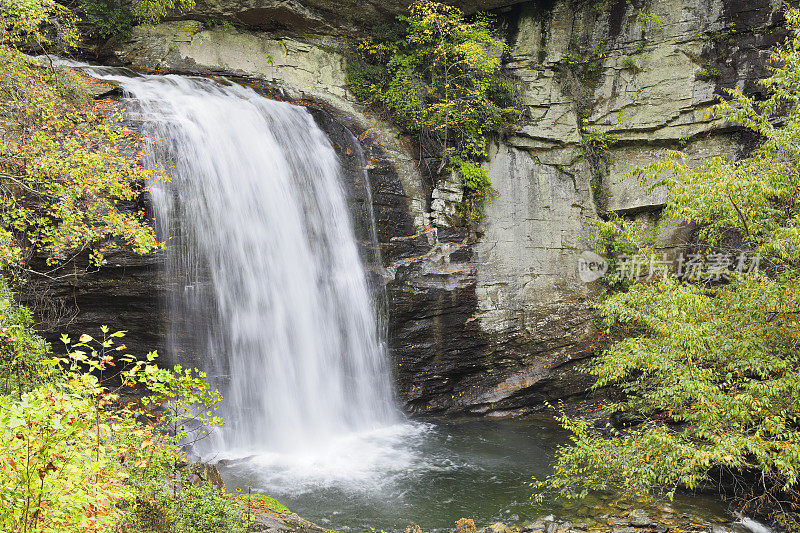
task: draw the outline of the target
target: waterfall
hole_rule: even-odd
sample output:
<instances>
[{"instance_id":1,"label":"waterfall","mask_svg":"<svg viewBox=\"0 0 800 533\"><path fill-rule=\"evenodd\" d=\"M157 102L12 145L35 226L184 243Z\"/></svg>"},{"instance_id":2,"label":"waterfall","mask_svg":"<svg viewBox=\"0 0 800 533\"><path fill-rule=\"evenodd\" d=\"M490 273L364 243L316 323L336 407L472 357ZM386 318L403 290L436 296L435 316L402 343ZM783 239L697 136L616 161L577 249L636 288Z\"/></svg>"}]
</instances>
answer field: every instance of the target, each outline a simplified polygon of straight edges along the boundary
<instances>
[{"instance_id":1,"label":"waterfall","mask_svg":"<svg viewBox=\"0 0 800 533\"><path fill-rule=\"evenodd\" d=\"M167 280L175 287L169 306L171 344L185 366L202 366L223 393L225 424L216 439L205 445L208 450L249 454L284 452L311 447L334 437L390 426L403 419L394 406L385 346L342 185L343 167L328 138L305 108L267 99L248 88L205 79L174 76L121 76L100 68L92 74L116 81L132 97L131 112L139 115L149 136L156 140L148 157L167 167L172 180L152 190L159 232L168 236Z\"/></svg>"}]
</instances>

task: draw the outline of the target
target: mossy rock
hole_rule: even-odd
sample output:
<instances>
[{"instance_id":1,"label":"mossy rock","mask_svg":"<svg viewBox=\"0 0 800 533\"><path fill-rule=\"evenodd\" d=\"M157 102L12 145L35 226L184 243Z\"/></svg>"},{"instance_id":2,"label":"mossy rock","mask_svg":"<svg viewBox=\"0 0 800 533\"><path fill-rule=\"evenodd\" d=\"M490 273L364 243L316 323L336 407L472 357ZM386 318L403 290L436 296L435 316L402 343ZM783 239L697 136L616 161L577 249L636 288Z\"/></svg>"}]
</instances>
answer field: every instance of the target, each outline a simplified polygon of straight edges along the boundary
<instances>
[{"instance_id":1,"label":"mossy rock","mask_svg":"<svg viewBox=\"0 0 800 533\"><path fill-rule=\"evenodd\" d=\"M272 497L260 494L243 494L239 497L246 502L249 499L251 507L261 510L268 511L280 514L287 514L291 513L290 509Z\"/></svg>"}]
</instances>

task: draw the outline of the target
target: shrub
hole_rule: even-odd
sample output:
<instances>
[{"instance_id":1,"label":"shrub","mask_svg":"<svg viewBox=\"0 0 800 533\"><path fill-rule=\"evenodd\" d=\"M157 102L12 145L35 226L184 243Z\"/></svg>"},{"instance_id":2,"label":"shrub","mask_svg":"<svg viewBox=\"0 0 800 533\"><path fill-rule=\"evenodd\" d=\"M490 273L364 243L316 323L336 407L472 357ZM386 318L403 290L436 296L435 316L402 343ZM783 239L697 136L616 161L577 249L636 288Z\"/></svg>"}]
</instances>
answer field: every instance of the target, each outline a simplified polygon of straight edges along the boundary
<instances>
[{"instance_id":1,"label":"shrub","mask_svg":"<svg viewBox=\"0 0 800 533\"><path fill-rule=\"evenodd\" d=\"M623 67L633 72L637 72L640 70L635 61L633 57L629 56L625 56L622 61Z\"/></svg>"},{"instance_id":2,"label":"shrub","mask_svg":"<svg viewBox=\"0 0 800 533\"><path fill-rule=\"evenodd\" d=\"M111 430L105 415L96 420L91 400L82 393L79 386L48 384L23 394L19 400L0 396L0 435L6 447L0 462L0 526L3 531L102 531L121 520L123 513L116 505L117 500L131 497L131 491L124 483L120 464L111 446L97 446L94 436L97 427L107 436Z\"/></svg>"},{"instance_id":3,"label":"shrub","mask_svg":"<svg viewBox=\"0 0 800 533\"><path fill-rule=\"evenodd\" d=\"M121 246L129 246L141 254L161 248L142 212L124 212L118 208L118 201L137 199L144 186L161 177L161 171L145 168L141 161L142 138L122 125L120 114L96 115L75 76L65 70L42 67L12 48L0 45L0 113L4 118L5 135L0 145L0 256L0 268L26 269L36 256L45 256L49 265L62 264L77 252L94 247L93 261L99 266L105 251Z\"/></svg>"},{"instance_id":4,"label":"shrub","mask_svg":"<svg viewBox=\"0 0 800 533\"><path fill-rule=\"evenodd\" d=\"M718 70L713 68L707 67L701 67L695 74L695 79L702 81L710 81L718 78L721 74Z\"/></svg>"},{"instance_id":5,"label":"shrub","mask_svg":"<svg viewBox=\"0 0 800 533\"><path fill-rule=\"evenodd\" d=\"M242 508L236 501L222 492L215 486L208 484L203 484L196 486L191 486L185 490L180 500L176 502L177 514L175 528L178 533L214 533L219 532L234 533L245 532L249 529L242 513Z\"/></svg>"},{"instance_id":6,"label":"shrub","mask_svg":"<svg viewBox=\"0 0 800 533\"><path fill-rule=\"evenodd\" d=\"M30 391L38 385L46 381L49 377L43 364L49 356L49 345L31 329L32 314L27 308L16 305L11 294L4 281L0 278L0 395L11 398L19 399L25 393Z\"/></svg>"},{"instance_id":7,"label":"shrub","mask_svg":"<svg viewBox=\"0 0 800 533\"><path fill-rule=\"evenodd\" d=\"M656 14L644 11L640 11L636 17L636 27L639 31L643 32L654 29L663 30L665 26L663 18Z\"/></svg>"},{"instance_id":8,"label":"shrub","mask_svg":"<svg viewBox=\"0 0 800 533\"><path fill-rule=\"evenodd\" d=\"M81 0L80 7L82 14L82 21L91 25L94 32L100 37L104 38L125 39L129 37L135 22L134 15L131 10L130 3L119 0Z\"/></svg>"},{"instance_id":9,"label":"shrub","mask_svg":"<svg viewBox=\"0 0 800 533\"><path fill-rule=\"evenodd\" d=\"M234 519L237 508L232 499L206 489L187 488L178 466L181 456L177 445L196 438L182 428L188 419L197 420L205 428L222 422L213 413L220 396L193 372L178 368L170 371L154 365L155 351L142 361L122 353L125 347L114 342L125 335L121 332L110 333L104 326L100 340L84 334L74 346L66 336L67 355L52 358L42 342L37 343L38 369L46 369L46 374L15 394L0 396L0 436L6 444L0 462L0 530L25 532L108 531L125 524L151 525L153 512L194 525L226 523L232 527L226 531L237 531L242 518ZM118 392L133 384L145 385L150 394L143 403L122 403ZM25 324L27 309L8 307L21 316L19 337L37 338ZM112 369L118 385L109 389ZM209 529L188 529L184 531L213 531Z\"/></svg>"},{"instance_id":10,"label":"shrub","mask_svg":"<svg viewBox=\"0 0 800 533\"><path fill-rule=\"evenodd\" d=\"M479 220L483 213L483 203L494 195L487 174L477 169L486 158L488 136L509 130L518 112L518 105L513 86L502 74L501 56L508 50L506 44L492 34L491 19L481 14L469 20L456 8L426 0L420 0L411 5L409 15L398 19L400 29L356 43L347 71L349 88L358 98L371 105L379 105L388 111L394 121L406 131L417 137L423 150L427 147L444 162L438 169L456 172L464 184L465 213L470 219Z\"/></svg>"}]
</instances>

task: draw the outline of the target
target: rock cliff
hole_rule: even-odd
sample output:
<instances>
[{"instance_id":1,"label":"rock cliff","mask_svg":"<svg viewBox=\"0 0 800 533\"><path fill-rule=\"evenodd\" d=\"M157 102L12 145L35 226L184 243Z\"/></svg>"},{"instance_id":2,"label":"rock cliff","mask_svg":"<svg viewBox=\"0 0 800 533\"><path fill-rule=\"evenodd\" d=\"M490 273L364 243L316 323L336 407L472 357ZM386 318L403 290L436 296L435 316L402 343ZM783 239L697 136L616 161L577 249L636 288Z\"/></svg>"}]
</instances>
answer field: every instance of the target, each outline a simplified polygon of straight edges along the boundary
<instances>
[{"instance_id":1,"label":"rock cliff","mask_svg":"<svg viewBox=\"0 0 800 533\"><path fill-rule=\"evenodd\" d=\"M708 119L707 112L723 88L740 87L750 92L759 91L757 80L765 76L768 50L783 38L781 13L767 0L626 0L588 1L561 0L454 2L466 10L494 9L511 48L506 67L519 83L523 108L515 134L495 142L487 166L499 197L487 208L487 216L476 231L451 223L462 192L453 179L432 181L419 171L413 147L393 126L360 105L346 87L345 35L368 31L406 9L408 1L199 0L194 13L156 26L136 28L131 40L115 52L119 61L145 70L230 75L284 98L322 110L331 130L344 127L362 145L372 189L384 265L382 276L388 293L390 344L401 398L412 413L510 415L538 408L546 401L582 394L588 384L574 366L604 343L593 327L590 305L597 289L577 278L577 256L591 246L591 222L609 211L656 226L665 247L677 246L689 238L690 228L659 216L665 197L626 176L631 165L651 161L666 149L683 148L695 160L721 154L736 157L748 149L749 140L730 125ZM80 304L79 323L102 322L103 302L87 300L84 291L103 283L103 276L140 276L140 266L123 266L64 292ZM131 295L133 322L154 311L159 290L142 281L145 303ZM591 135L614 136L603 157L589 157L584 140ZM149 326L159 319L133 323L147 342L158 338Z\"/></svg>"}]
</instances>

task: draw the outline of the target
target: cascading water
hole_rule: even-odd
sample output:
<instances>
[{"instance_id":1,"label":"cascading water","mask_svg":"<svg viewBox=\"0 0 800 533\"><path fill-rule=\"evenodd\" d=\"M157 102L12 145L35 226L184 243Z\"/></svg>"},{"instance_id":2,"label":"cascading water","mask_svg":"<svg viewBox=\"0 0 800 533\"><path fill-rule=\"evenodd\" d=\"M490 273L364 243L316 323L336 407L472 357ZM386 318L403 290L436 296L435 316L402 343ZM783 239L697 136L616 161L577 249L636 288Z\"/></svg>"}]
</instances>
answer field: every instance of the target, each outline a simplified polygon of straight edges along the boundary
<instances>
[{"instance_id":1,"label":"cascading water","mask_svg":"<svg viewBox=\"0 0 800 533\"><path fill-rule=\"evenodd\" d=\"M385 351L341 182L342 168L332 145L306 109L262 97L249 88L175 76L118 79L135 98L151 138L160 140L150 156L170 163L171 184L155 188L154 202L161 229L170 235L168 275L178 276L178 291L170 303L174 339L194 337L193 348L206 352L202 359L214 362L212 377L224 393L225 426L210 447L238 453L262 453L314 447L320 442L343 434L385 427L401 420L393 405Z\"/></svg>"},{"instance_id":2,"label":"cascading water","mask_svg":"<svg viewBox=\"0 0 800 533\"><path fill-rule=\"evenodd\" d=\"M257 470L257 479L247 478L248 485L279 492L345 484L364 490L364 480L387 480L416 461L415 447L429 426L409 423L394 405L384 339L364 267L380 267L380 257L369 257L377 247L369 189L360 145L354 143L354 153L361 159L364 205L360 235L366 246L358 246L343 185L343 167L330 142L306 108L271 100L246 87L207 79L176 76L142 76L129 71L58 60L121 86L127 95L129 116L141 123L151 139L150 163L167 167L172 181L151 188L159 235L168 237L166 279L169 288L169 344L177 363L206 369L211 380L223 393L224 427L199 444L207 459L232 458Z\"/></svg>"}]
</instances>

